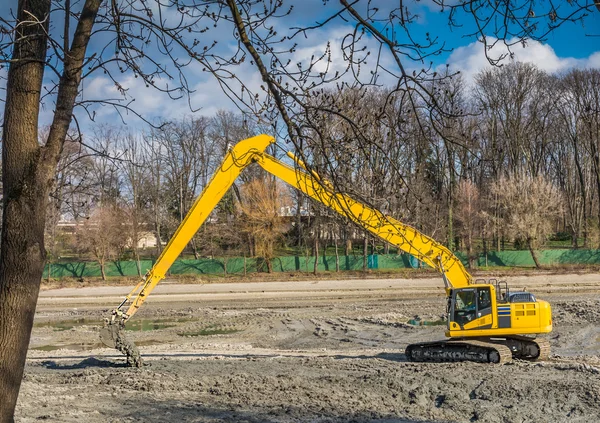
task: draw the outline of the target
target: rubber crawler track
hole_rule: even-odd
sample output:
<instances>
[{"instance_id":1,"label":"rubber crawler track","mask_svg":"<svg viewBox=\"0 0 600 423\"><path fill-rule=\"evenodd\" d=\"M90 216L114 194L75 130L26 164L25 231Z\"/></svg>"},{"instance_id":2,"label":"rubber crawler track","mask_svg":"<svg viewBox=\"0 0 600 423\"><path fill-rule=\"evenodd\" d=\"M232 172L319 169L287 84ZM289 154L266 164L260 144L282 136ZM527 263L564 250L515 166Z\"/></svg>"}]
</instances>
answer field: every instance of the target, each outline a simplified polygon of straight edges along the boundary
<instances>
[{"instance_id":1,"label":"rubber crawler track","mask_svg":"<svg viewBox=\"0 0 600 423\"><path fill-rule=\"evenodd\" d=\"M404 353L409 361L418 362L452 362L469 361L485 363L503 364L512 361L512 353L510 349L504 345L474 340L449 340L415 344L408 345Z\"/></svg>"}]
</instances>

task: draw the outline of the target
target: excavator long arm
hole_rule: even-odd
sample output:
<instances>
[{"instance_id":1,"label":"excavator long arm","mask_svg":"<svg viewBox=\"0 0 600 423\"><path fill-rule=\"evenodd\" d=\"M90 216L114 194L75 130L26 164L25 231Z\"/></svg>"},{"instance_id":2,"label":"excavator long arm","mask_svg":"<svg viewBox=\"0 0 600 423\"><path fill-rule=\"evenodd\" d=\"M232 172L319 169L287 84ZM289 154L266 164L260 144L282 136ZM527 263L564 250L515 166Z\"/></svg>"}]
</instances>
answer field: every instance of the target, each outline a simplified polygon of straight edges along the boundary
<instances>
[{"instance_id":1,"label":"excavator long arm","mask_svg":"<svg viewBox=\"0 0 600 423\"><path fill-rule=\"evenodd\" d=\"M209 183L196 201L152 268L146 275L143 281L136 286L113 313L114 318L119 318L122 323L134 315L180 254L242 171L250 164L255 162L268 172L340 214L347 217L366 230L424 262L442 273L447 290L466 286L471 283L471 277L460 261L450 250L415 229L396 220L367 205L361 203L342 193L336 193L331 185L326 181L322 181L318 175L306 171L302 162L296 159L297 167L290 166L263 152L275 140L265 134L238 142L226 155L222 163Z\"/></svg>"},{"instance_id":2,"label":"excavator long arm","mask_svg":"<svg viewBox=\"0 0 600 423\"><path fill-rule=\"evenodd\" d=\"M257 163L265 170L336 212L350 219L359 226L387 242L412 255L441 272L446 283L446 288L459 288L469 285L472 279L460 260L448 249L431 238L391 217L342 193L336 193L329 183L296 167L292 167L267 154L262 154L257 157ZM300 161L296 160L297 164L304 167Z\"/></svg>"},{"instance_id":3,"label":"excavator long arm","mask_svg":"<svg viewBox=\"0 0 600 423\"><path fill-rule=\"evenodd\" d=\"M275 140L271 137L266 135L260 135L239 142L227 152L222 163L199 197L195 201L189 211L153 266L148 272L145 277L126 297L114 312L114 316L126 320L133 316L145 301L147 297L161 280L165 277L166 273L183 250L243 170ZM123 307L128 307L126 311L122 311Z\"/></svg>"}]
</instances>

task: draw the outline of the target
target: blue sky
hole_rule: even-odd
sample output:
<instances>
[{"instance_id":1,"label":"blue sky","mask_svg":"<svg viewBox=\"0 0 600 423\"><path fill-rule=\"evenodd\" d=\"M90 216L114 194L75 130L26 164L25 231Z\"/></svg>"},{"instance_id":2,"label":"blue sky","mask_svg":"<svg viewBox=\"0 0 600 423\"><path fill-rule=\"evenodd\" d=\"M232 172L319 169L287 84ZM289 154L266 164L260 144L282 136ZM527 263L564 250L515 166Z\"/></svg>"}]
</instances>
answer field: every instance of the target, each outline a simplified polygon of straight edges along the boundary
<instances>
[{"instance_id":1,"label":"blue sky","mask_svg":"<svg viewBox=\"0 0 600 423\"><path fill-rule=\"evenodd\" d=\"M478 71L489 65L484 55L483 45L474 38L465 36L473 31L473 25L463 16L459 17L463 27L450 30L447 24L448 15L430 0L404 0L404 4L419 17L410 29L417 39L423 41L425 32L443 42L451 51L427 59L424 64L408 60L404 64L409 70L423 68L432 59L434 67L444 67L447 62L453 70L461 71L469 82ZM515 60L532 62L548 72L562 72L574 67L600 67L600 12L593 8L584 23L566 23L549 35L545 43L531 42L524 47L519 45L513 47ZM311 56L323 54L329 41L331 49L332 69L344 70L346 66L341 50L341 45L346 35L354 27L352 22L339 18L333 20L324 27L310 32L307 37L297 36L293 41L299 43L298 50L285 56L294 62L309 63ZM128 100L135 99L136 110L150 120L162 118L173 119L192 113L186 100L174 101L150 88L146 88L140 79L126 73L118 76L120 84L128 90ZM235 109L235 105L225 96L213 77L196 64L192 64L186 71L188 80L195 91L191 96L190 102L193 108L200 109L199 113L210 116L220 109ZM338 0L287 0L286 4L295 6L291 15L273 22L279 34L288 34L293 27L313 24L324 19L340 9ZM82 98L95 99L118 97L119 93L114 84L104 75L98 72L84 81L82 89ZM211 28L204 36L203 43L210 44L214 38L219 41L217 49L224 55L231 55L236 47L233 38L231 25L220 24L215 28ZM257 70L247 61L234 70L251 90L261 95L261 80ZM96 109L96 122L119 123L119 117L111 107ZM379 15L385 16L389 8L399 4L391 0L374 0L373 4L380 7ZM48 122L52 115L51 98L43 111L42 123ZM106 43L105 35L101 34L91 43L92 50ZM139 127L140 121L131 115L124 118L131 127ZM398 71L390 56L384 54L382 60L394 71ZM536 13L543 13L548 2L536 1ZM367 37L362 43L375 51L376 41ZM90 121L80 110L77 115L83 125L88 126ZM489 53L498 55L506 52L503 46L497 46ZM566 13L567 1L559 1L559 13ZM386 75L381 81L387 84L394 83L394 76ZM354 6L364 12L367 2L363 0ZM11 0L8 8L16 9L16 0ZM400 42L407 38L399 32L397 38ZM372 56L365 68L373 64ZM9 9L2 9L5 17ZM587 0L578 0L581 4Z\"/></svg>"}]
</instances>

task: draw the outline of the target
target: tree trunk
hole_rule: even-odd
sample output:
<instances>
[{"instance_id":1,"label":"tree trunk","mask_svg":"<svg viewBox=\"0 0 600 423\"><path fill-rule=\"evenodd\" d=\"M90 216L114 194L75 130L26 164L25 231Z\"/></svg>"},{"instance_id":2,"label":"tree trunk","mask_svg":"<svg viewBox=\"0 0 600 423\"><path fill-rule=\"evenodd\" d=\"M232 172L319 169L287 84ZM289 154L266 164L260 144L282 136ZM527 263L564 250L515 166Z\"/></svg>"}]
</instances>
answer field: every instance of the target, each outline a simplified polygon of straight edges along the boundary
<instances>
[{"instance_id":1,"label":"tree trunk","mask_svg":"<svg viewBox=\"0 0 600 423\"><path fill-rule=\"evenodd\" d=\"M469 243L467 247L467 254L469 267L470 269L474 269L475 267L475 257L473 254L473 250L471 242L469 240Z\"/></svg>"},{"instance_id":2,"label":"tree trunk","mask_svg":"<svg viewBox=\"0 0 600 423\"><path fill-rule=\"evenodd\" d=\"M313 275L317 275L318 271L319 251L319 250L318 227L317 230L317 236L316 234L314 239L313 254L314 258Z\"/></svg>"},{"instance_id":3,"label":"tree trunk","mask_svg":"<svg viewBox=\"0 0 600 423\"><path fill-rule=\"evenodd\" d=\"M134 251L134 256L136 264L136 269L139 277L142 277L141 263L140 259L139 250L136 245L133 249Z\"/></svg>"},{"instance_id":4,"label":"tree trunk","mask_svg":"<svg viewBox=\"0 0 600 423\"><path fill-rule=\"evenodd\" d=\"M161 255L162 251L162 246L161 233L160 224L157 222L155 222L155 227L156 247L156 254L158 258Z\"/></svg>"},{"instance_id":5,"label":"tree trunk","mask_svg":"<svg viewBox=\"0 0 600 423\"><path fill-rule=\"evenodd\" d=\"M533 245L531 240L528 240L527 242L532 258L537 269L540 269L541 267L538 256L537 257L537 252L534 250Z\"/></svg>"},{"instance_id":6,"label":"tree trunk","mask_svg":"<svg viewBox=\"0 0 600 423\"><path fill-rule=\"evenodd\" d=\"M20 0L18 4L16 32L14 36L13 54L7 78L3 133L2 163L3 167L3 210L0 261L0 423L12 422L25 362L46 255L44 245L44 229L49 194L61 150L71 121L74 103L77 96L85 50L101 0L86 0L75 31L70 51L65 53L63 72L59 82L54 119L45 145L40 147L38 137L38 123L41 89L44 73L51 0Z\"/></svg>"},{"instance_id":7,"label":"tree trunk","mask_svg":"<svg viewBox=\"0 0 600 423\"><path fill-rule=\"evenodd\" d=\"M199 254L197 244L195 239L193 238L192 237L191 243L194 259L197 260L199 259ZM211 244L211 256L213 256L214 258L213 244L211 239L210 246Z\"/></svg>"},{"instance_id":8,"label":"tree trunk","mask_svg":"<svg viewBox=\"0 0 600 423\"><path fill-rule=\"evenodd\" d=\"M368 268L368 239L366 236L363 240L363 272L366 272Z\"/></svg>"},{"instance_id":9,"label":"tree trunk","mask_svg":"<svg viewBox=\"0 0 600 423\"><path fill-rule=\"evenodd\" d=\"M296 195L297 202L296 207L296 213L295 217L296 221L296 227L297 233L296 246L299 252L303 244L303 233L302 218L301 211L303 203L303 196L299 191Z\"/></svg>"},{"instance_id":10,"label":"tree trunk","mask_svg":"<svg viewBox=\"0 0 600 423\"><path fill-rule=\"evenodd\" d=\"M44 221L48 187L39 185L37 170L40 153L37 140L40 91L43 77L48 25L47 21L43 25L23 24L14 36L18 39L14 45L13 58L17 62L10 66L8 75L2 151L4 200L3 205L3 226L1 242L0 268L0 422L12 422L17 398L20 387L45 258L44 241ZM50 1L39 1L30 4L26 10L42 22L49 13ZM18 21L32 20L26 12L24 2L19 2Z\"/></svg>"},{"instance_id":11,"label":"tree trunk","mask_svg":"<svg viewBox=\"0 0 600 423\"><path fill-rule=\"evenodd\" d=\"M339 256L338 241L336 236L333 241L334 241L335 256L335 260L336 272L339 272L340 270L340 263Z\"/></svg>"},{"instance_id":12,"label":"tree trunk","mask_svg":"<svg viewBox=\"0 0 600 423\"><path fill-rule=\"evenodd\" d=\"M273 273L273 271L272 262L270 258L265 258L265 261L267 265L267 269L269 274Z\"/></svg>"},{"instance_id":13,"label":"tree trunk","mask_svg":"<svg viewBox=\"0 0 600 423\"><path fill-rule=\"evenodd\" d=\"M100 261L99 264L100 264L101 276L103 281L106 281L105 264L103 261Z\"/></svg>"},{"instance_id":14,"label":"tree trunk","mask_svg":"<svg viewBox=\"0 0 600 423\"><path fill-rule=\"evenodd\" d=\"M473 235L471 229L469 229L467 235L467 252L469 267L471 269L475 268L475 257L473 253Z\"/></svg>"},{"instance_id":15,"label":"tree trunk","mask_svg":"<svg viewBox=\"0 0 600 423\"><path fill-rule=\"evenodd\" d=\"M349 230L347 225L345 225L344 230L345 255L348 256L352 254L352 248L353 248L352 244L352 240L350 239L350 235Z\"/></svg>"}]
</instances>

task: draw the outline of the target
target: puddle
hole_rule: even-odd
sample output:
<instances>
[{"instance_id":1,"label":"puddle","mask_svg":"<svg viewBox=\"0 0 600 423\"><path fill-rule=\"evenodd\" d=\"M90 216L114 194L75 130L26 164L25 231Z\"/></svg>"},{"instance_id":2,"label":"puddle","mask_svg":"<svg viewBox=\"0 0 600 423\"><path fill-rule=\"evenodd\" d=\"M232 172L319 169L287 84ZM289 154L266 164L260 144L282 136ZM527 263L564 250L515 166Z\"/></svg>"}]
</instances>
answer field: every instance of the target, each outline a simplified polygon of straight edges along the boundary
<instances>
[{"instance_id":1,"label":"puddle","mask_svg":"<svg viewBox=\"0 0 600 423\"><path fill-rule=\"evenodd\" d=\"M135 318L126 323L126 331L151 331L174 327L181 323L192 321L194 320L190 318L156 319L135 319ZM34 327L39 328L51 328L55 331L66 331L77 327L86 326L94 326L98 327L103 325L103 322L98 320L82 318L68 320L47 322L34 323Z\"/></svg>"},{"instance_id":2,"label":"puddle","mask_svg":"<svg viewBox=\"0 0 600 423\"><path fill-rule=\"evenodd\" d=\"M411 325L418 326L442 326L447 324L447 322L443 320L429 321L418 319L412 319L407 322L407 323Z\"/></svg>"},{"instance_id":3,"label":"puddle","mask_svg":"<svg viewBox=\"0 0 600 423\"><path fill-rule=\"evenodd\" d=\"M173 327L177 326L177 323L181 323L179 319L158 319L160 320L152 319L132 319L126 323L125 328L126 331L150 331L164 329Z\"/></svg>"},{"instance_id":4,"label":"puddle","mask_svg":"<svg viewBox=\"0 0 600 423\"><path fill-rule=\"evenodd\" d=\"M52 351L56 351L62 349L77 351L86 351L91 350L97 348L102 348L103 344L100 342L96 343L82 344L75 344L53 345L47 345L30 348L32 350L49 352Z\"/></svg>"},{"instance_id":5,"label":"puddle","mask_svg":"<svg viewBox=\"0 0 600 423\"><path fill-rule=\"evenodd\" d=\"M214 335L231 334L240 332L240 330L234 329L230 329L208 328L204 328L202 329L193 331L181 332L176 332L180 336L186 337L190 337L209 336Z\"/></svg>"},{"instance_id":6,"label":"puddle","mask_svg":"<svg viewBox=\"0 0 600 423\"><path fill-rule=\"evenodd\" d=\"M104 344L100 342L95 343L66 344L47 345L30 348L31 350L48 352L60 350L68 350L81 352L82 351L88 351L99 348L107 348ZM137 346L146 346L163 344L168 343L164 341L154 340L146 340L144 341L135 342Z\"/></svg>"},{"instance_id":7,"label":"puddle","mask_svg":"<svg viewBox=\"0 0 600 423\"><path fill-rule=\"evenodd\" d=\"M54 331L63 331L70 330L76 327L85 326L98 326L102 325L102 322L98 320L82 318L68 320L48 322L34 323L34 328L45 328L43 327L53 328Z\"/></svg>"}]
</instances>

